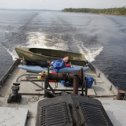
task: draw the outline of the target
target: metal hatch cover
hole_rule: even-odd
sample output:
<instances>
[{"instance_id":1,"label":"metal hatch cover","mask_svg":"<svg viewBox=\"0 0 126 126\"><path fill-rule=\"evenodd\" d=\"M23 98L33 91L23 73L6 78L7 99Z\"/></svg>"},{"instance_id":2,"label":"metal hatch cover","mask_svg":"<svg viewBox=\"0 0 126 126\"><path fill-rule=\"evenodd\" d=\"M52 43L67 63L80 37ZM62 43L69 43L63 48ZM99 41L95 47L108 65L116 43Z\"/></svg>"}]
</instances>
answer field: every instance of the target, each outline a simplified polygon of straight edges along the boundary
<instances>
[{"instance_id":1,"label":"metal hatch cover","mask_svg":"<svg viewBox=\"0 0 126 126\"><path fill-rule=\"evenodd\" d=\"M61 96L50 99L47 99L39 101L38 106L37 118L36 122L36 126L113 126L113 123L112 125L111 121L107 115L100 101L86 97L82 96L64 95L65 96Z\"/></svg>"}]
</instances>

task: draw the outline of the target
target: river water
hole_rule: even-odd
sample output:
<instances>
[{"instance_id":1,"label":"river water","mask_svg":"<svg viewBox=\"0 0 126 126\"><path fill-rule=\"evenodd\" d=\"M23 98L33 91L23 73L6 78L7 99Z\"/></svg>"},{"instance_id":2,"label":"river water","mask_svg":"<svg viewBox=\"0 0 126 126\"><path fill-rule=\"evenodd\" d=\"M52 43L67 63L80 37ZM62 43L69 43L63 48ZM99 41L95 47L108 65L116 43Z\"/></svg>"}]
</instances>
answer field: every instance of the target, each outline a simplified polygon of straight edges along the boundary
<instances>
[{"instance_id":1,"label":"river water","mask_svg":"<svg viewBox=\"0 0 126 126\"><path fill-rule=\"evenodd\" d=\"M15 59L16 55L14 48L18 46L33 47L51 48L83 53L90 62L97 66L100 70L104 72L107 77L113 82L113 84L121 87L126 88L126 52L125 54L126 48L126 16L121 16L99 15L95 14L75 13L68 13L57 11L34 11L12 10L1 10L0 13L0 72L0 77L2 77L13 62L13 59Z\"/></svg>"}]
</instances>

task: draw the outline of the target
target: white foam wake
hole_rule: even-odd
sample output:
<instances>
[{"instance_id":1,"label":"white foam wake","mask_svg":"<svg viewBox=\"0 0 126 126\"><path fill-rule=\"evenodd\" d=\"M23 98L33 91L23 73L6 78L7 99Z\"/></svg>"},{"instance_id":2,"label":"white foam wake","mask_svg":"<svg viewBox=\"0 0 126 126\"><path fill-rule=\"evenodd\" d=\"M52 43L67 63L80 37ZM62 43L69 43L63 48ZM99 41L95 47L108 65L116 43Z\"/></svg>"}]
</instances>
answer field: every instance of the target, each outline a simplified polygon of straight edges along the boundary
<instances>
[{"instance_id":1,"label":"white foam wake","mask_svg":"<svg viewBox=\"0 0 126 126\"><path fill-rule=\"evenodd\" d=\"M103 48L103 46L96 47L92 48L88 48L84 46L83 42L79 42L82 44L79 44L78 48L79 48L80 53L82 53L85 58L90 62L93 62L95 60L96 56L97 56L102 52Z\"/></svg>"},{"instance_id":2,"label":"white foam wake","mask_svg":"<svg viewBox=\"0 0 126 126\"><path fill-rule=\"evenodd\" d=\"M97 48L93 49L93 48L89 50L90 49L86 49L88 50L86 54L86 59L91 62L93 62L95 60L96 56L97 56L102 52L103 48L104 47L101 47Z\"/></svg>"},{"instance_id":3,"label":"white foam wake","mask_svg":"<svg viewBox=\"0 0 126 126\"><path fill-rule=\"evenodd\" d=\"M39 48L44 48L57 49L61 49L62 50L68 48L67 45L65 45L64 41L61 39L54 37L50 39L46 37L47 35L43 33L39 32L29 32L27 35L27 41L28 39L27 46L27 47L32 48L32 47ZM54 43L54 44L50 46L47 46L47 43L50 42ZM57 41L59 42L55 43L53 42Z\"/></svg>"},{"instance_id":4,"label":"white foam wake","mask_svg":"<svg viewBox=\"0 0 126 126\"><path fill-rule=\"evenodd\" d=\"M29 32L27 35L27 41L28 39L27 43L27 47L34 48L32 47L39 48L47 48L45 38L45 34L44 33L36 32Z\"/></svg>"},{"instance_id":5,"label":"white foam wake","mask_svg":"<svg viewBox=\"0 0 126 126\"><path fill-rule=\"evenodd\" d=\"M12 52L11 50L5 47L4 47L6 50L11 56L13 61L15 61L18 56L17 55L14 49Z\"/></svg>"}]
</instances>

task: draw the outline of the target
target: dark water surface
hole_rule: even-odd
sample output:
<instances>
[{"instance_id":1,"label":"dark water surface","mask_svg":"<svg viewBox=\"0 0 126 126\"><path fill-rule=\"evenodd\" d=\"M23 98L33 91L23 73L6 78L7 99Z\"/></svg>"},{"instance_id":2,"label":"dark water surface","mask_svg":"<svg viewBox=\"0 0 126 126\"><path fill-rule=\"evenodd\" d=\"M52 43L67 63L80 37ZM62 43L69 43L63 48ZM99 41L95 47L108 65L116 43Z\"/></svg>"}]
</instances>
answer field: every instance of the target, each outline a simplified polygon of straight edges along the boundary
<instances>
[{"instance_id":1,"label":"dark water surface","mask_svg":"<svg viewBox=\"0 0 126 126\"><path fill-rule=\"evenodd\" d=\"M114 16L102 15L75 13L68 13L53 11L13 11L7 10L5 11L1 10L0 13L0 71L0 76L1 78L13 62L12 57L14 58L15 56L14 48L18 46L39 47L67 50L75 52L80 52L85 54L87 59L95 64L99 69L103 71L114 84L122 87L126 87L126 57L125 53L126 49L126 16Z\"/></svg>"}]
</instances>

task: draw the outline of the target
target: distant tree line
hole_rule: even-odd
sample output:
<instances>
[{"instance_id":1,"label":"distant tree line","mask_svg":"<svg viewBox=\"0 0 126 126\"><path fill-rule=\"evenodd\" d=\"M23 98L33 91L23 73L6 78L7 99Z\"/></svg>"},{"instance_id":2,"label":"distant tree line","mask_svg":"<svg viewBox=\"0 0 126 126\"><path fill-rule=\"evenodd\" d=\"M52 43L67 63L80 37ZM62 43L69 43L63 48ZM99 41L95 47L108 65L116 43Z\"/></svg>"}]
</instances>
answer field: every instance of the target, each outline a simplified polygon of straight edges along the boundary
<instances>
[{"instance_id":1,"label":"distant tree line","mask_svg":"<svg viewBox=\"0 0 126 126\"><path fill-rule=\"evenodd\" d=\"M81 12L86 13L93 13L102 14L100 13L106 14L119 15L126 15L126 8L124 7L120 7L122 8L112 8L104 9L100 9L86 8L66 8L62 11L67 12L80 12L83 13Z\"/></svg>"}]
</instances>

